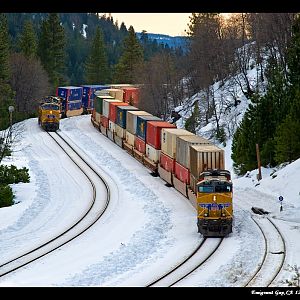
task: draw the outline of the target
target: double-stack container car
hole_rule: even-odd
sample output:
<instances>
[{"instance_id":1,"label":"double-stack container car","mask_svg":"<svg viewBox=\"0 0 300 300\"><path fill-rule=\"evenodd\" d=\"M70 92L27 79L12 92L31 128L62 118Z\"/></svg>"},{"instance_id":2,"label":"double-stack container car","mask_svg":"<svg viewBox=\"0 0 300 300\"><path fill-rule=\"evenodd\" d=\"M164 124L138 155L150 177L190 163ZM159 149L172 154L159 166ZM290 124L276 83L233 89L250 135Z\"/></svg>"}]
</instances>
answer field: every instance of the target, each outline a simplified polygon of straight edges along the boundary
<instances>
[{"instance_id":1,"label":"double-stack container car","mask_svg":"<svg viewBox=\"0 0 300 300\"><path fill-rule=\"evenodd\" d=\"M82 85L83 91L82 97L82 101L83 113L91 113L94 107L94 100L96 96L96 92L101 90L109 88L109 86L105 85Z\"/></svg>"},{"instance_id":2,"label":"double-stack container car","mask_svg":"<svg viewBox=\"0 0 300 300\"><path fill-rule=\"evenodd\" d=\"M70 86L66 86L64 87L58 87L57 90L56 95L62 99L62 103L61 108L62 117L68 117L81 115L83 112L82 101L83 89L82 87Z\"/></svg>"},{"instance_id":3,"label":"double-stack container car","mask_svg":"<svg viewBox=\"0 0 300 300\"><path fill-rule=\"evenodd\" d=\"M151 174L160 176L169 186L173 186L178 191L186 197L197 210L197 231L206 237L223 237L232 232L233 215L232 194L232 184L229 171L225 170L224 151L205 138L194 134L184 129L179 128L145 111L139 110L132 102L133 96L124 96L133 87L121 85L112 85L110 89L105 89L96 93L95 108L91 118L95 127L134 157L150 170ZM118 93L115 89L123 91L123 98ZM100 126L96 126L100 120Z\"/></svg>"}]
</instances>

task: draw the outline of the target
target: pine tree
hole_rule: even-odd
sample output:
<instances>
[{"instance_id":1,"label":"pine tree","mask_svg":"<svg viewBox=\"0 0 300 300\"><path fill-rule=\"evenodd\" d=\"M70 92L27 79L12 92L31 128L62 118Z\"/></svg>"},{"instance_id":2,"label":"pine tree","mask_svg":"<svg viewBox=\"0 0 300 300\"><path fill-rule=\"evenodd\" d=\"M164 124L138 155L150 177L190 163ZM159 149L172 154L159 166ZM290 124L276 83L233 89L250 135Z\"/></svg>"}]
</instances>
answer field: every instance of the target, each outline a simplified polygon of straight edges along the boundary
<instances>
[{"instance_id":1,"label":"pine tree","mask_svg":"<svg viewBox=\"0 0 300 300\"><path fill-rule=\"evenodd\" d=\"M0 130L6 129L9 124L9 115L8 108L10 105L14 105L12 98L13 98L13 92L9 84L10 75L9 58L9 46L8 29L6 16L4 14L0 14L0 109Z\"/></svg>"},{"instance_id":2,"label":"pine tree","mask_svg":"<svg viewBox=\"0 0 300 300\"><path fill-rule=\"evenodd\" d=\"M122 55L118 63L115 68L114 81L121 83L134 83L136 79L135 77L136 71L142 65L144 56L142 47L137 38L133 26L129 26L128 35L124 40L124 50Z\"/></svg>"},{"instance_id":3,"label":"pine tree","mask_svg":"<svg viewBox=\"0 0 300 300\"><path fill-rule=\"evenodd\" d=\"M85 73L86 80L88 84L104 84L108 82L109 76L109 70L107 61L107 57L104 44L103 35L100 28L97 27L95 35L90 51L86 66Z\"/></svg>"},{"instance_id":4,"label":"pine tree","mask_svg":"<svg viewBox=\"0 0 300 300\"><path fill-rule=\"evenodd\" d=\"M285 119L283 123L278 127L277 132L275 138L276 147L275 148L275 159L278 164L286 161L291 162L296 159L300 158L300 123L299 119L295 120L290 114Z\"/></svg>"},{"instance_id":5,"label":"pine tree","mask_svg":"<svg viewBox=\"0 0 300 300\"><path fill-rule=\"evenodd\" d=\"M278 164L286 161L290 161L300 158L300 85L300 64L299 60L300 54L300 17L299 15L295 18L292 30L292 35L291 42L288 48L287 60L288 64L289 74L288 72L289 85L287 85L287 92L288 106L286 110L288 113L287 117L281 115L283 123L278 127L275 136L275 159Z\"/></svg>"},{"instance_id":6,"label":"pine tree","mask_svg":"<svg viewBox=\"0 0 300 300\"><path fill-rule=\"evenodd\" d=\"M22 53L28 58L32 58L36 57L37 53L37 42L32 22L28 20L27 19L24 23L23 27L23 31L19 39L19 47Z\"/></svg>"},{"instance_id":7,"label":"pine tree","mask_svg":"<svg viewBox=\"0 0 300 300\"><path fill-rule=\"evenodd\" d=\"M60 22L58 14L54 13L50 13L48 18L42 22L41 31L40 38L39 36L38 53L40 58L43 66L48 73L53 90L54 91L58 85L62 85L64 83L65 59L66 54L65 51L65 36L64 29Z\"/></svg>"},{"instance_id":8,"label":"pine tree","mask_svg":"<svg viewBox=\"0 0 300 300\"><path fill-rule=\"evenodd\" d=\"M199 109L198 102L195 102L194 106L194 110L191 116L186 120L185 125L185 129L195 134L197 129L200 124L199 113Z\"/></svg>"},{"instance_id":9,"label":"pine tree","mask_svg":"<svg viewBox=\"0 0 300 300\"><path fill-rule=\"evenodd\" d=\"M232 148L232 153L231 157L233 160L233 166L237 174L241 175L246 173L247 171L255 169L257 167L256 150L256 143L258 143L258 138L257 136L258 132L256 108L256 105L250 104L246 112L240 125L237 129L233 137Z\"/></svg>"}]
</instances>

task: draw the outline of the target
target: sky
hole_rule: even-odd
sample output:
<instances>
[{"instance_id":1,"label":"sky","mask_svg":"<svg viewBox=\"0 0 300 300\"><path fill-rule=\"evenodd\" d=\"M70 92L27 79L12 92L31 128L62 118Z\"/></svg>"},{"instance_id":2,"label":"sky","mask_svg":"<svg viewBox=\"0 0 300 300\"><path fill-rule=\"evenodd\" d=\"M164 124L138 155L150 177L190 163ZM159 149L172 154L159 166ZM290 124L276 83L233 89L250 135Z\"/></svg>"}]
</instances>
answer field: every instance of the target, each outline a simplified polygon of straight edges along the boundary
<instances>
[{"instance_id":1,"label":"sky","mask_svg":"<svg viewBox=\"0 0 300 300\"><path fill-rule=\"evenodd\" d=\"M179 36L186 35L185 32L188 28L187 24L189 23L189 16L191 16L191 13L111 13L114 21L118 20L119 27L123 21L127 28L127 29L132 25L137 33L145 30L149 33L157 33L169 35L174 36Z\"/></svg>"}]
</instances>

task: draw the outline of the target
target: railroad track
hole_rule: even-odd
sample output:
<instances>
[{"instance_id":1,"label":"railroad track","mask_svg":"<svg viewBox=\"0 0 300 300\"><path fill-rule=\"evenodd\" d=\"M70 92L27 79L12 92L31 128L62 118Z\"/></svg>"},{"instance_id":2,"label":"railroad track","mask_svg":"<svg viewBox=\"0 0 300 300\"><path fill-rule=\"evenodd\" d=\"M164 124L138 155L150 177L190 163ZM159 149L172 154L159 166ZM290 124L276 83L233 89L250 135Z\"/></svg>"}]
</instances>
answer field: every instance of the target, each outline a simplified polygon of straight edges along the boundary
<instances>
[{"instance_id":1,"label":"railroad track","mask_svg":"<svg viewBox=\"0 0 300 300\"><path fill-rule=\"evenodd\" d=\"M193 272L209 260L216 251L220 246L224 238L204 238L194 251L187 257L183 261L179 263L166 273L153 281L146 287L154 287L159 286L170 287L178 283L187 277Z\"/></svg>"},{"instance_id":2,"label":"railroad track","mask_svg":"<svg viewBox=\"0 0 300 300\"><path fill-rule=\"evenodd\" d=\"M110 190L107 182L95 170L88 162L81 157L78 153L62 136L57 133L47 133L77 166L85 175L90 183L92 188L92 197L90 200L88 207L73 224L45 242L15 257L0 263L0 278L11 273L50 253L73 240L89 229L92 225L98 221L107 209L110 199ZM103 194L105 194L105 199L103 199Z\"/></svg>"},{"instance_id":3,"label":"railroad track","mask_svg":"<svg viewBox=\"0 0 300 300\"><path fill-rule=\"evenodd\" d=\"M257 224L263 236L264 240L264 254L261 262L253 275L247 281L244 285L246 287L269 287L274 281L282 269L286 256L286 244L283 236L278 228L270 218L265 216L260 216L256 217L252 216L253 221Z\"/></svg>"}]
</instances>

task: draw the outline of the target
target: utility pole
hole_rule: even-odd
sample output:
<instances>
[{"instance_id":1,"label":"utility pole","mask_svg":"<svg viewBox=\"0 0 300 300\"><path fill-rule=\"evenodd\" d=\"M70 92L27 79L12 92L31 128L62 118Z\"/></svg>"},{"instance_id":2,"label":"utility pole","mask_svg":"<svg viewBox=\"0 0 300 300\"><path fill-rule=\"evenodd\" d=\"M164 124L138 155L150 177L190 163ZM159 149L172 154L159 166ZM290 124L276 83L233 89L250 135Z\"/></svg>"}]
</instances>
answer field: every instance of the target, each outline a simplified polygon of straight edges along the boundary
<instances>
[{"instance_id":1,"label":"utility pole","mask_svg":"<svg viewBox=\"0 0 300 300\"><path fill-rule=\"evenodd\" d=\"M14 106L9 106L8 109L10 116L10 122L9 137L11 143L12 129L12 114L14 110Z\"/></svg>"},{"instance_id":2,"label":"utility pole","mask_svg":"<svg viewBox=\"0 0 300 300\"><path fill-rule=\"evenodd\" d=\"M260 145L256 144L256 150L257 160L258 166L258 170L259 174L258 172L257 177L258 181L262 179L261 170L260 154L259 150L259 146Z\"/></svg>"}]
</instances>

